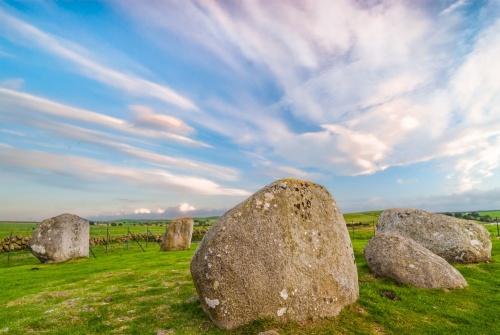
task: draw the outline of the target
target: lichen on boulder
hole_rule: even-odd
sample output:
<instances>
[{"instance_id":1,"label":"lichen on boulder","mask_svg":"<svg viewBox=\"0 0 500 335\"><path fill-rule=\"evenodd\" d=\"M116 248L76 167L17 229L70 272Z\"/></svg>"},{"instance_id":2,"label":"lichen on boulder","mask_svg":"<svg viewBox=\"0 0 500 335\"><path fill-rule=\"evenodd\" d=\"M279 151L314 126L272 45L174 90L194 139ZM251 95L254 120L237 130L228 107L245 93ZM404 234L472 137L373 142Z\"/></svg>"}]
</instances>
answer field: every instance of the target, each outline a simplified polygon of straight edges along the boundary
<instances>
[{"instance_id":1,"label":"lichen on boulder","mask_svg":"<svg viewBox=\"0 0 500 335\"><path fill-rule=\"evenodd\" d=\"M283 179L270 184L224 214L207 233L198 247L191 262L191 274L203 308L219 328L230 329L259 318L269 318L285 321L291 320L300 321L337 315L343 307L356 301L359 295L357 271L352 247L344 219L330 193L321 185L294 179Z\"/></svg>"}]
</instances>

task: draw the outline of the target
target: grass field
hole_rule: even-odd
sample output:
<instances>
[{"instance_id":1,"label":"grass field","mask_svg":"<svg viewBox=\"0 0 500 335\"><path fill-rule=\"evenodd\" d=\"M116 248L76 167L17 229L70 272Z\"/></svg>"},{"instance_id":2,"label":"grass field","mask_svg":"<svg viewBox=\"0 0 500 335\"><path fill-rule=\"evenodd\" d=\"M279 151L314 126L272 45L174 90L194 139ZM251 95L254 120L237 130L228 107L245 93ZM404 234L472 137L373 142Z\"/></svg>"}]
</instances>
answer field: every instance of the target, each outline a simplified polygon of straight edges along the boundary
<instances>
[{"instance_id":1,"label":"grass field","mask_svg":"<svg viewBox=\"0 0 500 335\"><path fill-rule=\"evenodd\" d=\"M486 212L480 211L482 212L477 212L482 216L488 215L492 218L499 218L500 220L500 211L484 211Z\"/></svg>"},{"instance_id":2,"label":"grass field","mask_svg":"<svg viewBox=\"0 0 500 335\"><path fill-rule=\"evenodd\" d=\"M160 331L169 334L253 334L273 328L280 334L500 334L500 307L498 303L500 294L500 240L496 239L496 227L489 226L493 242L493 262L457 266L469 283L467 288L459 290L424 290L382 279L377 279L370 273L361 251L373 234L372 227L356 227L352 240L359 274L360 298L357 302L345 308L338 317L299 323L280 324L270 320L260 320L232 331L225 331L217 329L200 307L200 302L191 300L196 294L189 272L189 263L196 245L188 251L170 252L159 252L157 246L151 244L144 252L136 246L128 250L121 248L105 254L103 246L94 247L97 258L44 265L28 253L13 266L7 267L6 254L0 254L0 280L2 287L0 294L0 333L15 334L156 334Z\"/></svg>"},{"instance_id":3,"label":"grass field","mask_svg":"<svg viewBox=\"0 0 500 335\"><path fill-rule=\"evenodd\" d=\"M123 220L111 221L121 225L112 226L94 225L90 225L90 237L106 237L108 227L111 235L116 237L127 235L129 229L134 234L146 234L147 229L154 234L163 234L169 221L170 220ZM20 222L0 221L0 239L9 236L12 231L13 235L28 236L32 236L34 228L39 224L35 222ZM344 218L347 224L376 224L378 217L382 211L373 211L369 212L352 213L344 214ZM209 217L207 218L194 218L198 222L202 221L209 225L214 223L218 217ZM154 222L154 224L146 226L144 222ZM204 227L195 226L196 229Z\"/></svg>"}]
</instances>

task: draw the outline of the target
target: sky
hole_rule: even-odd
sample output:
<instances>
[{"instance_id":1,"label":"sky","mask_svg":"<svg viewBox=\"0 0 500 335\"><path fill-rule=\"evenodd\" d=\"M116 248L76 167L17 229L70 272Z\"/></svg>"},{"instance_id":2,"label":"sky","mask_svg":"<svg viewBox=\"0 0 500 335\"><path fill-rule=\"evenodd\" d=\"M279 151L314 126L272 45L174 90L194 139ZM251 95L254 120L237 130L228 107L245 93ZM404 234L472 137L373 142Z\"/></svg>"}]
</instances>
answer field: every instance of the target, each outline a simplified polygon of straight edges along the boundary
<instances>
[{"instance_id":1,"label":"sky","mask_svg":"<svg viewBox=\"0 0 500 335\"><path fill-rule=\"evenodd\" d=\"M280 178L299 178L326 186L343 213L400 207L417 208L437 212L500 209L500 1L443 1L327 0L278 1L260 0L226 1L204 0L42 1L0 1L0 220L41 220L69 212L94 221L127 218L161 219L221 215L266 185Z\"/></svg>"}]
</instances>

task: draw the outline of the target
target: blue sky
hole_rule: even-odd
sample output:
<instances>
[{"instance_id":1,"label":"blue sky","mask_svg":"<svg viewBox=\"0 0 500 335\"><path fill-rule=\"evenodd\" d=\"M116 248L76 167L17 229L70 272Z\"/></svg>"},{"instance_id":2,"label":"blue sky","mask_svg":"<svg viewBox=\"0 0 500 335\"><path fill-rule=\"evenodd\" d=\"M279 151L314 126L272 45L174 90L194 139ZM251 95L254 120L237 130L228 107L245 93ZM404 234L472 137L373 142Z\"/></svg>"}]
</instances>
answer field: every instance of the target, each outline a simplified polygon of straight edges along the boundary
<instances>
[{"instance_id":1,"label":"blue sky","mask_svg":"<svg viewBox=\"0 0 500 335\"><path fill-rule=\"evenodd\" d=\"M500 1L166 1L127 1L92 2L0 1L0 220L40 220L67 212L91 219L160 218L222 214L262 187L278 178L293 177L316 182L327 187L344 213L394 207L411 207L435 211L500 209Z\"/></svg>"}]
</instances>

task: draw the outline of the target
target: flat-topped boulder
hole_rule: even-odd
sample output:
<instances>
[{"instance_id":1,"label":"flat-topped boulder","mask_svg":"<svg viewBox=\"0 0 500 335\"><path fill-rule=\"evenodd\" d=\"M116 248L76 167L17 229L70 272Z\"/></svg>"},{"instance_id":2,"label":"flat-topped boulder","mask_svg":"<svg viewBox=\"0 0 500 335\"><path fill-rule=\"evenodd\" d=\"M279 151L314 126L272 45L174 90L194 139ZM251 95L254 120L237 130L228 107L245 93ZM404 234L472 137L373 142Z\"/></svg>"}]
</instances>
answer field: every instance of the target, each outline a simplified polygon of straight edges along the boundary
<instances>
[{"instance_id":1,"label":"flat-topped boulder","mask_svg":"<svg viewBox=\"0 0 500 335\"><path fill-rule=\"evenodd\" d=\"M193 232L194 222L193 218L178 218L172 220L167 228L162 241L161 246L161 251L189 250L191 242Z\"/></svg>"},{"instance_id":2,"label":"flat-topped boulder","mask_svg":"<svg viewBox=\"0 0 500 335\"><path fill-rule=\"evenodd\" d=\"M35 230L29 244L30 249L33 255L39 259L43 263L58 263L77 258L89 258L89 222L79 216L71 214L63 214L49 219L44 220Z\"/></svg>"},{"instance_id":3,"label":"flat-topped boulder","mask_svg":"<svg viewBox=\"0 0 500 335\"><path fill-rule=\"evenodd\" d=\"M356 301L359 295L357 271L352 247L344 219L330 193L321 185L294 179L283 179L270 184L224 214L207 233L198 247L191 261L191 272L202 306L217 326L227 330L260 318L269 318L281 321L295 320L300 321L337 315L343 307Z\"/></svg>"},{"instance_id":4,"label":"flat-topped boulder","mask_svg":"<svg viewBox=\"0 0 500 335\"><path fill-rule=\"evenodd\" d=\"M457 269L456 269L445 260L432 252L413 240L396 235L378 234L369 241L364 250L365 258L369 267L378 277L389 278L401 283L408 283L420 288L461 288L467 286L467 282Z\"/></svg>"},{"instance_id":5,"label":"flat-topped boulder","mask_svg":"<svg viewBox=\"0 0 500 335\"><path fill-rule=\"evenodd\" d=\"M473 263L491 260L491 254L492 246L489 233L482 225L472 222L444 215L431 213L422 210L406 208L392 208L384 211L379 218L376 229L376 234L390 234L397 235L409 238L422 245L451 263Z\"/></svg>"}]
</instances>

